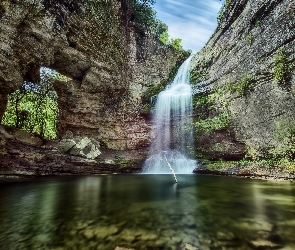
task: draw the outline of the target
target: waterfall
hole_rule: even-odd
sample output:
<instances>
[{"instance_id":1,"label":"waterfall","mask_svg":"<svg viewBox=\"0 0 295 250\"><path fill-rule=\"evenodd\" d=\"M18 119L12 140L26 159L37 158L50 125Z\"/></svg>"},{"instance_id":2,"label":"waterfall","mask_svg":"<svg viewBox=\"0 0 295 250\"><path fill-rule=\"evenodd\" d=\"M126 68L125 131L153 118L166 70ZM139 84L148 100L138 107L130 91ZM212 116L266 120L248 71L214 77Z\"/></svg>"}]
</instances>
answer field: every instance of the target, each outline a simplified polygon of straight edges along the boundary
<instances>
[{"instance_id":1,"label":"waterfall","mask_svg":"<svg viewBox=\"0 0 295 250\"><path fill-rule=\"evenodd\" d=\"M192 89L190 83L190 64L193 56L190 56L180 67L172 83L169 84L164 91L160 92L157 98L156 104L153 117L153 124L155 137L151 145L149 157L145 162L143 168L143 173L170 173L170 167L172 167L175 173L192 173L197 164L196 160L192 159L194 151L194 143L192 109ZM168 167L167 163L171 165Z\"/></svg>"}]
</instances>

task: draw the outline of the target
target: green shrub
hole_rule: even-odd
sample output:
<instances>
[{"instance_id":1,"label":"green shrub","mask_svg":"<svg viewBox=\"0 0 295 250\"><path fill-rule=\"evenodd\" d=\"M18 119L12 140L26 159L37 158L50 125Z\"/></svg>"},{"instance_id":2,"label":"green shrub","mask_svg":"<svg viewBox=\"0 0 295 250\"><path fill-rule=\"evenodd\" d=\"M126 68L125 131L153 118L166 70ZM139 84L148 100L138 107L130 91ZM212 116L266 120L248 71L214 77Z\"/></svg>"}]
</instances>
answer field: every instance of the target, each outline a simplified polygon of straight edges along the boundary
<instances>
[{"instance_id":1,"label":"green shrub","mask_svg":"<svg viewBox=\"0 0 295 250\"><path fill-rule=\"evenodd\" d=\"M286 53L284 48L280 48L274 59L273 73L274 75L273 79L277 82L282 85L286 85L289 81L291 77L291 73L293 66L294 68L294 63L290 63L289 58L289 57Z\"/></svg>"},{"instance_id":2,"label":"green shrub","mask_svg":"<svg viewBox=\"0 0 295 250\"><path fill-rule=\"evenodd\" d=\"M141 110L141 114L147 114L145 115L150 114L152 108L151 104L145 103L147 104L143 104Z\"/></svg>"},{"instance_id":3,"label":"green shrub","mask_svg":"<svg viewBox=\"0 0 295 250\"><path fill-rule=\"evenodd\" d=\"M288 118L284 119L283 119L276 123L276 128L273 134L273 139L275 143L275 145L269 151L270 155L274 158L278 159L283 158L294 159L295 157L295 120L292 120Z\"/></svg>"},{"instance_id":4,"label":"green shrub","mask_svg":"<svg viewBox=\"0 0 295 250\"><path fill-rule=\"evenodd\" d=\"M228 8L231 2L231 0L226 0L222 6L218 14L217 19L218 24L220 24L221 21L223 17L225 12Z\"/></svg>"},{"instance_id":5,"label":"green shrub","mask_svg":"<svg viewBox=\"0 0 295 250\"><path fill-rule=\"evenodd\" d=\"M253 78L252 74L244 74L239 82L235 84L231 84L227 86L228 90L233 93L235 92L242 96L244 96L248 94L253 88L254 87Z\"/></svg>"},{"instance_id":6,"label":"green shrub","mask_svg":"<svg viewBox=\"0 0 295 250\"><path fill-rule=\"evenodd\" d=\"M67 81L70 79L48 69L41 72L41 82L37 84L29 82L24 82L20 89L17 90L8 96L8 104L2 120L2 124L13 127L19 128L27 131L31 133L37 134L46 139L55 139L57 136L57 128L56 128L58 112L57 95L53 87L53 82L56 78L60 81Z\"/></svg>"},{"instance_id":7,"label":"green shrub","mask_svg":"<svg viewBox=\"0 0 295 250\"><path fill-rule=\"evenodd\" d=\"M196 130L199 132L204 132L208 134L213 131L216 131L224 129L228 127L229 125L229 115L226 113L222 113L212 118L208 118L204 120L197 121L195 124Z\"/></svg>"},{"instance_id":8,"label":"green shrub","mask_svg":"<svg viewBox=\"0 0 295 250\"><path fill-rule=\"evenodd\" d=\"M200 108L206 105L213 106L214 106L215 102L214 101L211 97L210 95L201 95L199 96L195 96L193 99L193 106L196 108Z\"/></svg>"}]
</instances>

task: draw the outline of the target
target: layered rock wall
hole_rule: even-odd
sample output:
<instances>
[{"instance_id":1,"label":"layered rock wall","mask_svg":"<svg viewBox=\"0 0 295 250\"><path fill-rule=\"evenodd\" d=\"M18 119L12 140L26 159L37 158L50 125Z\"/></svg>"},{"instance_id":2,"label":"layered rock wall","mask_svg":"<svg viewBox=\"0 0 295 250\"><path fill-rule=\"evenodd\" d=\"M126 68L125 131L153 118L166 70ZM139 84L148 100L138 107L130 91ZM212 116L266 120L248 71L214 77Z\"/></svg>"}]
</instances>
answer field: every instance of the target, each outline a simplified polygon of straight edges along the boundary
<instances>
[{"instance_id":1,"label":"layered rock wall","mask_svg":"<svg viewBox=\"0 0 295 250\"><path fill-rule=\"evenodd\" d=\"M205 83L211 90L208 94L216 93L215 105L220 113L225 112L229 114L230 120L230 129L233 133L233 139L238 143L243 143L247 149L247 155L253 158L269 156L271 151L282 145L284 138L279 141L276 137L283 121L291 130L295 119L295 99L294 95L295 87L295 4L293 0L233 0L228 2L224 12L221 16L220 23L216 31L203 49L196 55L193 70L196 75L201 70L207 70ZM283 63L287 72L281 80L276 79L279 71L284 69L278 64L278 55L283 52L285 58ZM290 145L291 139L290 134L285 135L286 146Z\"/></svg>"},{"instance_id":2,"label":"layered rock wall","mask_svg":"<svg viewBox=\"0 0 295 250\"><path fill-rule=\"evenodd\" d=\"M166 48L160 43L146 33L138 30L129 20L123 20L121 2L115 0L102 3L98 10L89 8L86 1L74 1L68 0L63 2L35 0L16 1L9 0L0 2L0 119L6 109L7 96L18 88L24 80L38 82L40 66L54 69L72 79L67 82L60 82L56 81L54 85L58 95L58 102L60 111L58 123L59 136L62 137L68 130L78 135L86 135L98 140L108 148L117 150L132 149L143 147L149 145L149 127L140 113L142 95L148 87L168 78L168 74L179 58L174 52Z\"/></svg>"}]
</instances>

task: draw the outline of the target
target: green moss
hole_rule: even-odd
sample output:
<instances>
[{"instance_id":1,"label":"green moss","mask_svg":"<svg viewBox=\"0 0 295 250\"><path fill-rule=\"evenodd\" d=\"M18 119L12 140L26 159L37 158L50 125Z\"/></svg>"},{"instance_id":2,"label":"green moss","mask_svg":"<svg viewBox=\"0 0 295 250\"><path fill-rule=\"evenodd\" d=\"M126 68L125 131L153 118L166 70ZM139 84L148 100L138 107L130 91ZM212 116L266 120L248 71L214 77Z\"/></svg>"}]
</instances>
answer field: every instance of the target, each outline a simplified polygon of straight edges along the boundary
<instances>
[{"instance_id":1,"label":"green moss","mask_svg":"<svg viewBox=\"0 0 295 250\"><path fill-rule=\"evenodd\" d=\"M162 91L165 89L166 85L164 82L161 82L160 84L149 87L145 93L144 92L143 100L144 98L143 102L146 104L149 104L150 102L152 97L157 95Z\"/></svg>"},{"instance_id":2,"label":"green moss","mask_svg":"<svg viewBox=\"0 0 295 250\"><path fill-rule=\"evenodd\" d=\"M230 161L220 160L216 161L206 160L200 160L201 164L205 166L208 169L212 171L218 170L222 170L223 169L232 167L237 166L239 162L237 161Z\"/></svg>"},{"instance_id":3,"label":"green moss","mask_svg":"<svg viewBox=\"0 0 295 250\"><path fill-rule=\"evenodd\" d=\"M256 20L255 23L255 27L259 27L261 25L261 21L260 20Z\"/></svg>"},{"instance_id":4,"label":"green moss","mask_svg":"<svg viewBox=\"0 0 295 250\"><path fill-rule=\"evenodd\" d=\"M229 51L231 51L236 45L237 44L232 44L228 46L227 49Z\"/></svg>"},{"instance_id":5,"label":"green moss","mask_svg":"<svg viewBox=\"0 0 295 250\"><path fill-rule=\"evenodd\" d=\"M227 94L229 91L226 85L219 88L214 89L210 94L205 93L197 96L194 96L193 101L194 112L195 118L195 125L197 133L204 133L208 134L213 131L221 130L229 127L229 116L227 107L230 100Z\"/></svg>"},{"instance_id":6,"label":"green moss","mask_svg":"<svg viewBox=\"0 0 295 250\"><path fill-rule=\"evenodd\" d=\"M245 40L247 44L251 44L254 39L254 38L253 34L248 34L245 38Z\"/></svg>"},{"instance_id":7,"label":"green moss","mask_svg":"<svg viewBox=\"0 0 295 250\"><path fill-rule=\"evenodd\" d=\"M200 108L205 106L207 105L209 109L213 109L214 108L215 100L211 97L213 96L209 95L205 94L205 95L194 96L193 102L193 106L196 108Z\"/></svg>"},{"instance_id":8,"label":"green moss","mask_svg":"<svg viewBox=\"0 0 295 250\"><path fill-rule=\"evenodd\" d=\"M190 77L190 81L193 83L197 83L199 82L206 81L209 77L209 69L212 64L214 58L212 53L209 53L196 60L198 60L196 65L191 71Z\"/></svg>"},{"instance_id":9,"label":"green moss","mask_svg":"<svg viewBox=\"0 0 295 250\"><path fill-rule=\"evenodd\" d=\"M149 115L152 109L152 105L150 104L143 104L141 110L141 114L147 115L148 113Z\"/></svg>"}]
</instances>

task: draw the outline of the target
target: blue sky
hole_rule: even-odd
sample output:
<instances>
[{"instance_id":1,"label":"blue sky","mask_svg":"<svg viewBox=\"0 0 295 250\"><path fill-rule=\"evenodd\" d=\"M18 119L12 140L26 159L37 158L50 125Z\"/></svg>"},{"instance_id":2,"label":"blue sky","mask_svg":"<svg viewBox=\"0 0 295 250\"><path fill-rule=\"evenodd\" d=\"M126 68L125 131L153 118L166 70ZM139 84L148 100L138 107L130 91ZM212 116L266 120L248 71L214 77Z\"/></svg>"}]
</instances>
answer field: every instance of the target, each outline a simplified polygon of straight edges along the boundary
<instances>
[{"instance_id":1,"label":"blue sky","mask_svg":"<svg viewBox=\"0 0 295 250\"><path fill-rule=\"evenodd\" d=\"M217 0L157 0L154 8L157 13L157 18L159 19L168 25L170 38L181 38L184 49L191 49L195 53L199 51L205 44L211 36L215 30L217 26L217 17L218 13L222 6L223 1Z\"/></svg>"}]
</instances>

